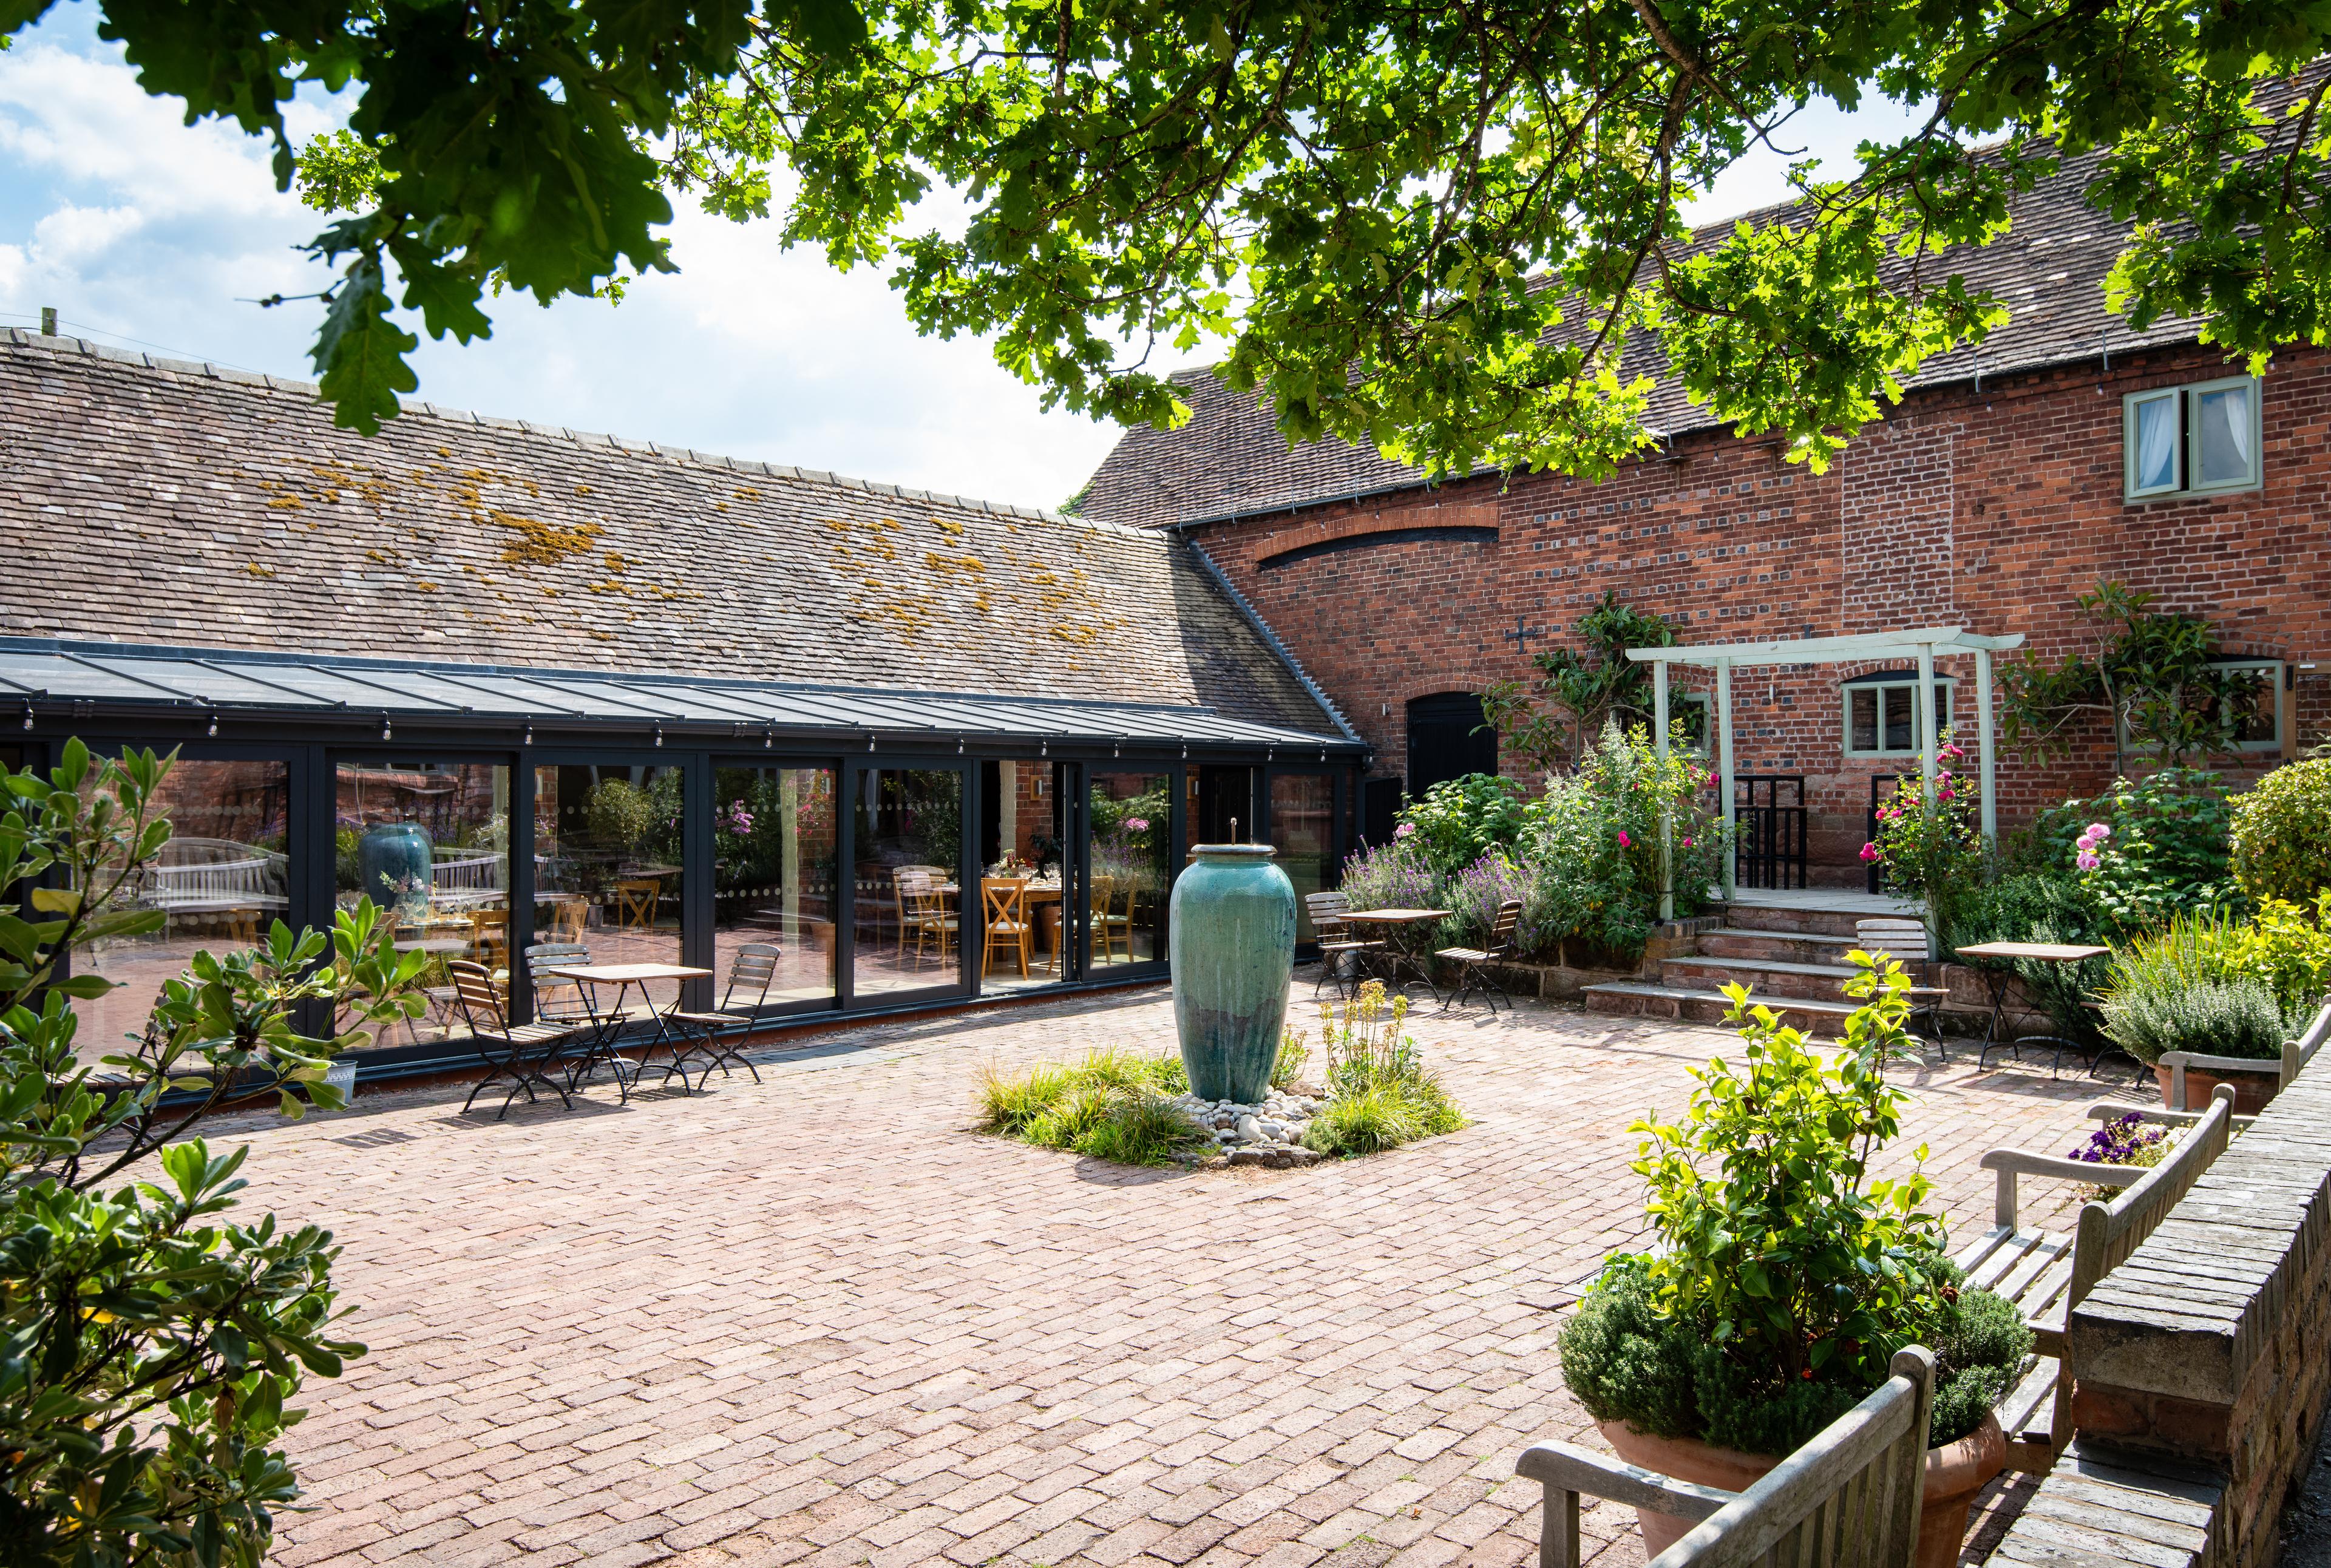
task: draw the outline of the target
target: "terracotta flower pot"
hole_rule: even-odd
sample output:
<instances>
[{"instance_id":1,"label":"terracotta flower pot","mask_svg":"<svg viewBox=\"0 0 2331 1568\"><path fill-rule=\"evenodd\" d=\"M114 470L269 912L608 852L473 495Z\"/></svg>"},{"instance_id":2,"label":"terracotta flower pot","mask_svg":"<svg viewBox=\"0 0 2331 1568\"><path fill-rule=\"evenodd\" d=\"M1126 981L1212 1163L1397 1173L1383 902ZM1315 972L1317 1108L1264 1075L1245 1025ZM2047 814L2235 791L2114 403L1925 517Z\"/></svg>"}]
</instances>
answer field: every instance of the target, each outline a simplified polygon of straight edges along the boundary
<instances>
[{"instance_id":1,"label":"terracotta flower pot","mask_svg":"<svg viewBox=\"0 0 2331 1568\"><path fill-rule=\"evenodd\" d=\"M2262 1063L2260 1071L2233 1073L2222 1077L2189 1066L2184 1072L2186 1106L2179 1108L2172 1103L2172 1072L2168 1067L2156 1065L2154 1069L2164 1109L2205 1110L2216 1086L2222 1082L2235 1088L2234 1114L2247 1117L2259 1115L2280 1088L2279 1064Z\"/></svg>"},{"instance_id":2,"label":"terracotta flower pot","mask_svg":"<svg viewBox=\"0 0 2331 1568\"><path fill-rule=\"evenodd\" d=\"M1978 1490L2004 1468L2007 1444L1995 1415L1987 1415L1982 1426L1969 1437L1927 1452L1917 1561L1917 1568L1954 1568L1966 1528L1969 1508ZM1670 1477L1730 1491L1743 1491L1774 1468L1777 1459L1723 1449L1692 1439L1660 1439L1641 1433L1622 1422L1602 1422L1598 1428L1624 1461ZM1638 1508L1646 1559L1654 1559L1689 1530L1689 1521Z\"/></svg>"}]
</instances>

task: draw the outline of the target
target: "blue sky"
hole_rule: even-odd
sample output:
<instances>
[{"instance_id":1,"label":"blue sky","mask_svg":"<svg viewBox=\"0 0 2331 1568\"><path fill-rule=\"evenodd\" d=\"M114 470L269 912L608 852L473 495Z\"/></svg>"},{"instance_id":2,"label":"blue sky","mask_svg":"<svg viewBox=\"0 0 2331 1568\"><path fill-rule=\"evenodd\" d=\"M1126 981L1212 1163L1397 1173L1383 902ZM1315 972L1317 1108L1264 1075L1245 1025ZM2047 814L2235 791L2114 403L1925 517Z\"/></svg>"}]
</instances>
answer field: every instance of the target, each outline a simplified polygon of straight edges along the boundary
<instances>
[{"instance_id":1,"label":"blue sky","mask_svg":"<svg viewBox=\"0 0 2331 1568\"><path fill-rule=\"evenodd\" d=\"M1074 492L1118 437L1115 426L1040 408L1039 394L994 365L983 341L918 338L879 273L838 274L814 252L781 250L773 223L737 226L683 206L671 230L680 274L634 282L622 306L572 300L545 309L519 298L499 301L492 340L462 348L423 339L420 397L447 405L1003 501L1051 506ZM215 123L187 128L172 104L146 97L113 47L96 39L93 5L62 4L0 55L0 325L31 326L44 304L83 337L277 374L307 376L313 304L266 310L243 300L320 289L329 276L296 252L321 218L273 187L266 144ZM1809 110L1783 138L1844 168L1860 136L1890 134L1905 117L1888 106L1853 117ZM1784 160L1761 151L1730 171L1691 215L1706 221L1783 198ZM292 132L303 140L337 122L331 101L312 94L292 106Z\"/></svg>"}]
</instances>

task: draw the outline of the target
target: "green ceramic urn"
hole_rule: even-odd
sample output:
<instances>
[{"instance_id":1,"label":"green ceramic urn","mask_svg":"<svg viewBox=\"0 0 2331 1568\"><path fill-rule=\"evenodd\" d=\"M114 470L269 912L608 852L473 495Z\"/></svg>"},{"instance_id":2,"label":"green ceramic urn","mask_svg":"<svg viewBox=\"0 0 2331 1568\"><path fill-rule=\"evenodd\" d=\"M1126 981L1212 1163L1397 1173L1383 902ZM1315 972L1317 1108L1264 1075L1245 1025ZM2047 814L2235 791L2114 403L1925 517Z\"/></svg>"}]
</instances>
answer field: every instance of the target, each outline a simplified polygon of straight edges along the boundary
<instances>
[{"instance_id":1,"label":"green ceramic urn","mask_svg":"<svg viewBox=\"0 0 2331 1568\"><path fill-rule=\"evenodd\" d=\"M1170 971L1181 1052L1194 1093L1202 1098L1256 1105L1264 1099L1278 1050L1289 993L1297 925L1297 900L1289 879L1272 861L1273 847L1255 844L1195 845L1193 862L1176 880L1170 898Z\"/></svg>"}]
</instances>

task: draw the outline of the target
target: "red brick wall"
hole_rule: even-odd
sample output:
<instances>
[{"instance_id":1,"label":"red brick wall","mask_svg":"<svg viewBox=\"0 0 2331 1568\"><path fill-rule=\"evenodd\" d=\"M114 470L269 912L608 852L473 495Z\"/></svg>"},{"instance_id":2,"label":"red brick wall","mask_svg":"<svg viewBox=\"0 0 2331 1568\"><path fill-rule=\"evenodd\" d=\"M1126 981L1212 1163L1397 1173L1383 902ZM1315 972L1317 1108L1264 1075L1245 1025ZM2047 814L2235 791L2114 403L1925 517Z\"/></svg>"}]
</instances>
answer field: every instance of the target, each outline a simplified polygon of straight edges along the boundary
<instances>
[{"instance_id":1,"label":"red brick wall","mask_svg":"<svg viewBox=\"0 0 2331 1568\"><path fill-rule=\"evenodd\" d=\"M1412 698L1533 673L1511 635L1520 620L1534 652L1552 644L1607 589L1688 625L1687 641L1715 642L1960 623L1983 633L2021 632L2051 658L2081 642L2075 595L2107 576L2156 591L2162 608L2212 617L2230 652L2307 662L2323 651L2331 587L2323 523L2331 480L2331 355L2308 349L2283 356L2264 377L2264 489L2207 499L2130 505L2121 499L2121 394L2225 373L2206 349L2116 357L2109 377L2096 363L1913 395L1885 425L1866 431L1823 475L1781 461L1775 441L1696 435L1595 485L1545 474L1486 480L1203 527L1194 535L1377 750L1375 774L1405 771L1404 703ZM1916 767L1915 759L1847 760L1839 681L1871 665L1735 671L1736 755L1741 770L1806 774L1815 859L1845 874L1861 841L1871 774ZM2071 760L2042 767L2001 756L2001 820L2009 826L2069 793L2091 794L2109 781L2110 746L2099 726ZM1261 558L1356 532L1484 522L1494 505L1495 544L1424 539L1344 551L1259 570ZM2331 672L2298 673L2297 741L2309 745L2331 727ZM1937 672L1958 677L1963 735L1972 739L1973 660L1942 660ZM2238 780L2253 776L2266 758L2223 761Z\"/></svg>"}]
</instances>

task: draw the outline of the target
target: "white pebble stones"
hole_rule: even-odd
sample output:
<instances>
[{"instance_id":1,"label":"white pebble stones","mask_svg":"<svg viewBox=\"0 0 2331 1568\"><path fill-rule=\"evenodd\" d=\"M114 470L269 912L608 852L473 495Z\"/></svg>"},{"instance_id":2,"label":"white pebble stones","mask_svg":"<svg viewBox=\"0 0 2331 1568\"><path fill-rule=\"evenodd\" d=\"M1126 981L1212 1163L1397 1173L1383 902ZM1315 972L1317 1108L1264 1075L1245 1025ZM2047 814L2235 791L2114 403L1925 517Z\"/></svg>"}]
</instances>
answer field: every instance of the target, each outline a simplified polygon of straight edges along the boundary
<instances>
[{"instance_id":1,"label":"white pebble stones","mask_svg":"<svg viewBox=\"0 0 2331 1568\"><path fill-rule=\"evenodd\" d=\"M1235 1164L1308 1164L1319 1156L1300 1147L1304 1133L1320 1103L1310 1097L1271 1090L1259 1106L1204 1100L1190 1093L1174 1097L1171 1102L1213 1136L1218 1149L1231 1155Z\"/></svg>"}]
</instances>

